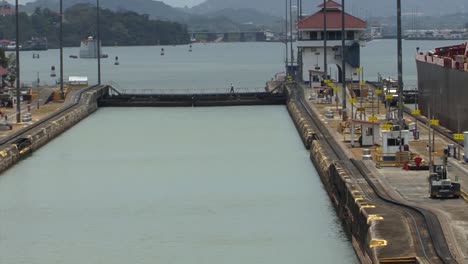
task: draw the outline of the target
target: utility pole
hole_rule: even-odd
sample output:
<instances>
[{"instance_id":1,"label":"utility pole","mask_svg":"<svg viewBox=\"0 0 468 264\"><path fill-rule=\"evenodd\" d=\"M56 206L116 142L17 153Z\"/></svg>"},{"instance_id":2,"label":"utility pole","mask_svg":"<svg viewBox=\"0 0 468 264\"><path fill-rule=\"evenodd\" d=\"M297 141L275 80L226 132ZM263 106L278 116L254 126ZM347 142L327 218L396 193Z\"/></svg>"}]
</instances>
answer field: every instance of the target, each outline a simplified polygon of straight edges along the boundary
<instances>
[{"instance_id":1,"label":"utility pole","mask_svg":"<svg viewBox=\"0 0 468 264\"><path fill-rule=\"evenodd\" d=\"M375 90L373 90L372 95L372 145L375 146L375 125L374 127L375 117L374 103L375 95ZM379 103L377 100L377 104Z\"/></svg>"},{"instance_id":2,"label":"utility pole","mask_svg":"<svg viewBox=\"0 0 468 264\"><path fill-rule=\"evenodd\" d=\"M435 102L435 98L434 96L432 97L433 101L432 107L433 107L432 115L432 120L435 120L432 122L437 122L435 116L435 114L436 110L435 112L436 107ZM432 152L436 151L435 150L435 129L433 129L432 132ZM430 118L431 120L431 117L429 117Z\"/></svg>"},{"instance_id":3,"label":"utility pole","mask_svg":"<svg viewBox=\"0 0 468 264\"><path fill-rule=\"evenodd\" d=\"M346 82L346 63L345 56L346 58L345 37L346 37L345 30L345 0L342 0L342 12L341 16L342 22L342 51L342 95L342 120L345 121L347 120L346 107L346 89L347 91Z\"/></svg>"},{"instance_id":4,"label":"utility pole","mask_svg":"<svg viewBox=\"0 0 468 264\"><path fill-rule=\"evenodd\" d=\"M301 47L297 47L296 62L297 60L297 68L296 77L298 81L302 81L303 75L303 65L302 54L303 48ZM296 13L297 13L296 20L296 38L298 41L302 40L302 33L299 29L298 24L301 21L302 17L302 9L301 4L302 6L302 0L297 0L297 4Z\"/></svg>"},{"instance_id":5,"label":"utility pole","mask_svg":"<svg viewBox=\"0 0 468 264\"><path fill-rule=\"evenodd\" d=\"M293 41L293 23L292 4L292 0L289 1L290 21L290 42L291 62L290 60L291 69L293 68L294 58Z\"/></svg>"},{"instance_id":6,"label":"utility pole","mask_svg":"<svg viewBox=\"0 0 468 264\"><path fill-rule=\"evenodd\" d=\"M99 0L97 0L97 46L98 72L98 85L101 85L101 46L100 27L100 7Z\"/></svg>"},{"instance_id":7,"label":"utility pole","mask_svg":"<svg viewBox=\"0 0 468 264\"><path fill-rule=\"evenodd\" d=\"M458 112L457 110L457 118L458 134L462 133L460 131L460 105L458 105L457 108ZM457 142L458 143L457 150L458 154L457 152L457 160L460 160L460 150L461 146L460 143L460 139L458 139ZM455 152L454 153L455 155Z\"/></svg>"},{"instance_id":8,"label":"utility pole","mask_svg":"<svg viewBox=\"0 0 468 264\"><path fill-rule=\"evenodd\" d=\"M286 57L285 62L286 78L289 76L288 65L289 56L288 51L288 0L285 0L285 44L286 46L285 59Z\"/></svg>"},{"instance_id":9,"label":"utility pole","mask_svg":"<svg viewBox=\"0 0 468 264\"><path fill-rule=\"evenodd\" d=\"M328 79L327 68L328 70L327 61L327 9L326 4L327 0L323 0L323 7L324 21L323 19L324 27L323 33L324 35L324 79Z\"/></svg>"},{"instance_id":10,"label":"utility pole","mask_svg":"<svg viewBox=\"0 0 468 264\"><path fill-rule=\"evenodd\" d=\"M64 99L65 99L64 91L63 78L64 78L63 73L63 0L60 0L60 30L59 28L60 34L59 38L60 46L60 86L61 98Z\"/></svg>"},{"instance_id":11,"label":"utility pole","mask_svg":"<svg viewBox=\"0 0 468 264\"><path fill-rule=\"evenodd\" d=\"M362 106L362 85L361 85L364 81L364 71L362 67L363 66L359 67L359 71L358 75L359 79L359 117L362 121L363 108L364 109ZM365 112L364 113L365 115Z\"/></svg>"},{"instance_id":12,"label":"utility pole","mask_svg":"<svg viewBox=\"0 0 468 264\"><path fill-rule=\"evenodd\" d=\"M302 7L302 3L303 5L302 0L299 0L299 4L300 2L299 7L299 16L301 20L302 18L303 11Z\"/></svg>"},{"instance_id":13,"label":"utility pole","mask_svg":"<svg viewBox=\"0 0 468 264\"><path fill-rule=\"evenodd\" d=\"M297 9L296 16L296 23L299 22L300 18L300 0L296 0L296 7L297 5L296 11Z\"/></svg>"},{"instance_id":14,"label":"utility pole","mask_svg":"<svg viewBox=\"0 0 468 264\"><path fill-rule=\"evenodd\" d=\"M431 110L429 104L428 105L428 127L429 131L428 131L429 136L428 141L429 141L427 145L427 149L429 153L429 174L430 176L433 171L432 153L431 138L431 125L430 118Z\"/></svg>"},{"instance_id":15,"label":"utility pole","mask_svg":"<svg viewBox=\"0 0 468 264\"><path fill-rule=\"evenodd\" d=\"M401 11L401 0L397 0L397 42L398 64L398 114L400 131L399 134L400 142L399 146L399 150L402 151L402 143L403 117L403 103L402 99L403 95L403 78L402 73L403 69L402 60L402 34Z\"/></svg>"},{"instance_id":16,"label":"utility pole","mask_svg":"<svg viewBox=\"0 0 468 264\"><path fill-rule=\"evenodd\" d=\"M16 54L16 103L17 113L16 115L17 123L21 123L21 108L20 99L21 101L20 94L20 55L19 48L20 44L19 33L19 5L18 0L16 0L15 14L16 26L16 48L15 46Z\"/></svg>"},{"instance_id":17,"label":"utility pole","mask_svg":"<svg viewBox=\"0 0 468 264\"><path fill-rule=\"evenodd\" d=\"M419 140L418 122L418 120L416 116L415 115L415 119L414 138L415 140ZM419 110L418 99L418 95L416 92L415 97L415 109L418 113L417 114L419 115Z\"/></svg>"}]
</instances>

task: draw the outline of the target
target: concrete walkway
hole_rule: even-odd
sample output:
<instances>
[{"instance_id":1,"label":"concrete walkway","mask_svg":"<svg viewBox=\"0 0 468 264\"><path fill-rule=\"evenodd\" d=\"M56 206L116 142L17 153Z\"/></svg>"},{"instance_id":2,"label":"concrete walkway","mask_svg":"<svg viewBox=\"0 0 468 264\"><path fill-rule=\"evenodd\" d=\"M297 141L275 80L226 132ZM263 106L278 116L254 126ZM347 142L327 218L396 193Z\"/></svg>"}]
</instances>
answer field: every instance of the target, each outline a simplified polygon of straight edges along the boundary
<instances>
[{"instance_id":1,"label":"concrete walkway","mask_svg":"<svg viewBox=\"0 0 468 264\"><path fill-rule=\"evenodd\" d=\"M436 212L441 223L446 237L452 252L459 257L459 263L468 263L468 204L462 199L452 200L429 199L428 171L406 171L401 167L384 167L378 170L373 161L365 161L368 166L392 197ZM338 132L345 123L341 121L338 109L341 109L341 90L338 94L338 106L333 97L331 101L321 100L308 100L319 112L322 122L328 125L330 131L334 132L335 137L344 148L356 159L362 159L362 153L365 148L360 147L357 142L352 146L350 139L351 135ZM451 157L448 166L450 179L459 178L463 189L468 190L468 165ZM428 128L419 122L420 139L409 141L410 150L429 162L429 156L426 147L428 143ZM436 132L435 143L434 162L442 165L443 151L451 141ZM374 100L374 113L380 121L386 118L386 110L384 104L379 103L379 115L377 109L378 100ZM302 84L305 97L311 99L315 98L313 90ZM373 114L369 100L364 100L365 115L367 118ZM347 106L348 116L351 116L351 106L348 92ZM357 103L352 108L356 109L361 104ZM410 123L413 118L405 116Z\"/></svg>"}]
</instances>

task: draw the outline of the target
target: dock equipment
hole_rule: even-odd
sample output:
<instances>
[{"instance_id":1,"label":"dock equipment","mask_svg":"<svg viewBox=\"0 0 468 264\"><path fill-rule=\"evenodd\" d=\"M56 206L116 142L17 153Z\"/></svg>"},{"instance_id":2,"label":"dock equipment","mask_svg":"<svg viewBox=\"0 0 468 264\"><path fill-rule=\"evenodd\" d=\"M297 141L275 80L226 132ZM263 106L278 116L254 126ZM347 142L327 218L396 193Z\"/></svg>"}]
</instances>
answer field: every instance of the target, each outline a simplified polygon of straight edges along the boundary
<instances>
[{"instance_id":1,"label":"dock equipment","mask_svg":"<svg viewBox=\"0 0 468 264\"><path fill-rule=\"evenodd\" d=\"M435 165L433 171L429 176L430 192L430 198L454 198L458 199L460 197L461 191L460 183L451 181L447 176L447 171L446 166L442 165Z\"/></svg>"},{"instance_id":2,"label":"dock equipment","mask_svg":"<svg viewBox=\"0 0 468 264\"><path fill-rule=\"evenodd\" d=\"M448 178L447 166L449 153L449 149L444 149L443 165L436 165L432 166L432 170L428 178L429 183L430 187L430 198L453 198L458 199L461 194L461 187L459 182L453 181Z\"/></svg>"},{"instance_id":3,"label":"dock equipment","mask_svg":"<svg viewBox=\"0 0 468 264\"><path fill-rule=\"evenodd\" d=\"M253 89L245 88L235 88L213 89L197 90L185 89L181 90L173 89L154 89L134 90L130 89L126 90L111 88L110 93L102 98L98 101L99 106L126 106L181 107L210 106L227 106L250 105L278 105L285 104L286 100L286 94L282 91L266 92L264 88Z\"/></svg>"}]
</instances>

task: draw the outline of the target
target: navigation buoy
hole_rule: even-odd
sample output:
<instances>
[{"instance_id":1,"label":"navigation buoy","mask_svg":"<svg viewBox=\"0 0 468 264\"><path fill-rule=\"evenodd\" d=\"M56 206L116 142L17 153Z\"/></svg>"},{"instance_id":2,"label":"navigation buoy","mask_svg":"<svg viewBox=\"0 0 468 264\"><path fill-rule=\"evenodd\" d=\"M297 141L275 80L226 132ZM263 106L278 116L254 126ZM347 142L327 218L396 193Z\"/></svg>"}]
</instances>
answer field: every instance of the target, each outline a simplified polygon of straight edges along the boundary
<instances>
[{"instance_id":1,"label":"navigation buoy","mask_svg":"<svg viewBox=\"0 0 468 264\"><path fill-rule=\"evenodd\" d=\"M51 72L50 77L56 77L55 68L55 66L51 66Z\"/></svg>"},{"instance_id":2,"label":"navigation buoy","mask_svg":"<svg viewBox=\"0 0 468 264\"><path fill-rule=\"evenodd\" d=\"M161 48L161 56L164 56L164 48Z\"/></svg>"},{"instance_id":3,"label":"navigation buoy","mask_svg":"<svg viewBox=\"0 0 468 264\"><path fill-rule=\"evenodd\" d=\"M189 48L189 52L192 52L192 45L190 44Z\"/></svg>"},{"instance_id":4,"label":"navigation buoy","mask_svg":"<svg viewBox=\"0 0 468 264\"><path fill-rule=\"evenodd\" d=\"M115 59L114 65L119 65L118 56L116 56Z\"/></svg>"}]
</instances>

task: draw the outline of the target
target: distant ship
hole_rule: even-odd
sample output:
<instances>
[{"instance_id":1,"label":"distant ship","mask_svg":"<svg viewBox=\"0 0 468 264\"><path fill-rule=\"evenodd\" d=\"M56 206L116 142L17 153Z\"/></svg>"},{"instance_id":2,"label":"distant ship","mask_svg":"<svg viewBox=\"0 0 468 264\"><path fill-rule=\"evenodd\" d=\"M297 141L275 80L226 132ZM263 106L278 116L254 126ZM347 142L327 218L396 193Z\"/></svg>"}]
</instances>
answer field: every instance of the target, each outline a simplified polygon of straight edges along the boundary
<instances>
[{"instance_id":1,"label":"distant ship","mask_svg":"<svg viewBox=\"0 0 468 264\"><path fill-rule=\"evenodd\" d=\"M19 49L23 51L41 51L48 50L48 43L47 38L41 38L37 37L36 39L35 37L23 43L23 45L19 44ZM15 41L5 40L0 40L0 48L1 48L6 51L15 51L16 49L16 43Z\"/></svg>"},{"instance_id":2,"label":"distant ship","mask_svg":"<svg viewBox=\"0 0 468 264\"><path fill-rule=\"evenodd\" d=\"M371 40L377 39L381 39L383 38L382 31L382 27L379 22L375 22L371 25L370 30L370 34Z\"/></svg>"},{"instance_id":3,"label":"distant ship","mask_svg":"<svg viewBox=\"0 0 468 264\"><path fill-rule=\"evenodd\" d=\"M404 39L409 40L464 40L468 39L468 31L462 30L450 30L446 29L448 30L406 30L405 34Z\"/></svg>"},{"instance_id":4,"label":"distant ship","mask_svg":"<svg viewBox=\"0 0 468 264\"><path fill-rule=\"evenodd\" d=\"M24 43L23 48L22 50L39 51L43 51L48 50L48 42L47 38L43 37L34 37Z\"/></svg>"},{"instance_id":5,"label":"distant ship","mask_svg":"<svg viewBox=\"0 0 468 264\"><path fill-rule=\"evenodd\" d=\"M435 51L427 52L418 52L416 56L416 60L418 79L418 102L419 108L426 117L430 106L431 117L438 119L440 124L453 132L468 130L468 120L466 117L468 97L468 91L467 87L468 81L468 42L463 44L436 48ZM460 121L460 128L457 126Z\"/></svg>"},{"instance_id":6,"label":"distant ship","mask_svg":"<svg viewBox=\"0 0 468 264\"><path fill-rule=\"evenodd\" d=\"M93 59L94 58L98 58L98 41L91 37L91 36L86 39L82 41L81 40L79 57L82 58L89 58ZM102 53L102 47L99 47L101 56L101 58L106 58L109 56L107 55Z\"/></svg>"}]
</instances>

